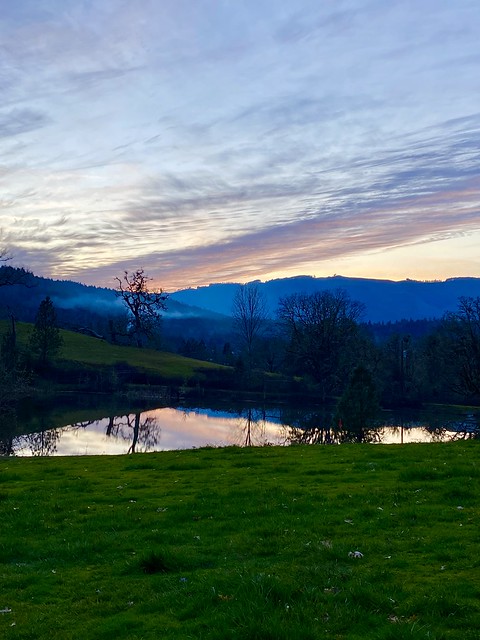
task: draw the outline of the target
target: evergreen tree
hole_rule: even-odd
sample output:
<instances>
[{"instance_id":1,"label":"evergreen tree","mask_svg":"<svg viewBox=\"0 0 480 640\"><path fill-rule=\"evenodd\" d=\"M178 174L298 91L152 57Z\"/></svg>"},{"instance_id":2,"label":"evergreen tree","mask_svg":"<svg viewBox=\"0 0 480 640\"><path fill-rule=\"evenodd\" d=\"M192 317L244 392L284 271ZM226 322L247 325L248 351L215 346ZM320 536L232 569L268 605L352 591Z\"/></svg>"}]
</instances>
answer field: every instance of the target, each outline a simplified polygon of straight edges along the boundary
<instances>
[{"instance_id":1,"label":"evergreen tree","mask_svg":"<svg viewBox=\"0 0 480 640\"><path fill-rule=\"evenodd\" d=\"M28 395L30 388L30 377L25 369L19 364L19 352L16 337L16 324L14 316L12 314L10 328L4 335L1 342L0 351L0 431L1 429L1 420L7 418L8 421L14 421L12 410L18 400Z\"/></svg>"},{"instance_id":2,"label":"evergreen tree","mask_svg":"<svg viewBox=\"0 0 480 640\"><path fill-rule=\"evenodd\" d=\"M36 317L33 331L30 337L30 347L32 352L38 359L41 365L46 365L49 359L57 353L63 344L63 340L57 326L56 315L53 303L48 295L40 304Z\"/></svg>"},{"instance_id":3,"label":"evergreen tree","mask_svg":"<svg viewBox=\"0 0 480 640\"><path fill-rule=\"evenodd\" d=\"M16 326L15 319L12 314L11 319L11 326L3 336L0 349L0 360L2 367L5 372L11 373L15 376L18 358L18 352L16 336Z\"/></svg>"}]
</instances>

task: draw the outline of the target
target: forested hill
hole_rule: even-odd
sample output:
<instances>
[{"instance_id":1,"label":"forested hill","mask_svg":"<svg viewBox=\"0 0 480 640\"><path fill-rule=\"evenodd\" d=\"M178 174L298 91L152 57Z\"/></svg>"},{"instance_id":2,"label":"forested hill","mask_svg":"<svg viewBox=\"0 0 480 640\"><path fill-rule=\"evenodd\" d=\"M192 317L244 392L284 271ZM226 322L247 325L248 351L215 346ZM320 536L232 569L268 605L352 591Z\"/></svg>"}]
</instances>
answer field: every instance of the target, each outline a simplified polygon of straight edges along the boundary
<instances>
[{"instance_id":1,"label":"forested hill","mask_svg":"<svg viewBox=\"0 0 480 640\"><path fill-rule=\"evenodd\" d=\"M365 320L373 322L383 322L407 319L434 319L442 317L445 312L456 310L460 296L475 297L480 296L480 278L454 278L443 281L423 281L406 280L398 282L392 281L335 276L324 278L305 276L255 282L267 301L269 313L273 316L277 308L279 298L295 293L305 293L310 294L317 291L342 289L346 291L352 299L362 302L366 308ZM224 314L231 314L232 300L239 285L231 282L178 291L172 294L172 298L189 305L194 305Z\"/></svg>"},{"instance_id":2,"label":"forested hill","mask_svg":"<svg viewBox=\"0 0 480 640\"><path fill-rule=\"evenodd\" d=\"M15 277L10 279L4 276L10 271L14 274L21 271L6 267L0 267L0 319L12 314L19 320L33 323L41 301L49 296L54 304L58 318L63 326L73 326L84 323L90 326L95 317L104 318L124 312L124 307L113 289L90 286L67 280L55 280L41 277L26 273L21 279L24 284L1 286L7 281L15 281ZM216 314L208 310L191 307L173 299L167 301L167 310L162 314L169 318L186 318L199 317L215 318Z\"/></svg>"},{"instance_id":3,"label":"forested hill","mask_svg":"<svg viewBox=\"0 0 480 640\"><path fill-rule=\"evenodd\" d=\"M424 282L409 280L399 282L336 276L325 278L301 276L255 283L267 301L269 314L274 318L280 297L296 293L312 293L318 291L344 289L352 300L358 300L365 305L366 312L363 320L373 322L394 322L401 320L438 319L446 312L456 310L460 296L480 297L480 278L455 278L444 281ZM123 308L113 289L93 287L70 281L59 281L31 275L27 287L21 285L9 286L0 286L0 311L4 317L13 312L19 320L33 321L41 300L48 295L64 320L71 318L71 323L81 321L81 308L102 317L121 312ZM209 318L220 321L216 314L231 316L233 298L240 285L236 283L224 283L169 293L165 318Z\"/></svg>"},{"instance_id":4,"label":"forested hill","mask_svg":"<svg viewBox=\"0 0 480 640\"><path fill-rule=\"evenodd\" d=\"M98 314L108 314L114 307L120 308L114 291L110 289L84 285L73 281L62 281L45 278L26 273L25 277L19 278L21 284L10 286L0 286L0 309L2 317L12 312L20 321L33 322L41 301L48 296L52 299L56 309L67 312L84 308L93 311ZM8 271L17 271L9 267L1 267L0 272L0 285L7 279L4 274Z\"/></svg>"}]
</instances>

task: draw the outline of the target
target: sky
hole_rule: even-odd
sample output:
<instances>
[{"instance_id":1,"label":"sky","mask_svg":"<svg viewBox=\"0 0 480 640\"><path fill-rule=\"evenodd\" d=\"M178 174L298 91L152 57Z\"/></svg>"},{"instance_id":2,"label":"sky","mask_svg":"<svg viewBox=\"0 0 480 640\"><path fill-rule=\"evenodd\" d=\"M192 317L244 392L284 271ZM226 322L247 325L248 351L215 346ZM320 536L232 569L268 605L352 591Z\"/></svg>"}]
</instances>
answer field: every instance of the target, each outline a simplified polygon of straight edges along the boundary
<instances>
[{"instance_id":1,"label":"sky","mask_svg":"<svg viewBox=\"0 0 480 640\"><path fill-rule=\"evenodd\" d=\"M0 0L0 246L8 248L15 263L43 276L111 287L123 272L144 268L154 285L169 291L216 282L244 282L305 274L424 280L480 275L480 2L469 0L134 0Z\"/></svg>"}]
</instances>

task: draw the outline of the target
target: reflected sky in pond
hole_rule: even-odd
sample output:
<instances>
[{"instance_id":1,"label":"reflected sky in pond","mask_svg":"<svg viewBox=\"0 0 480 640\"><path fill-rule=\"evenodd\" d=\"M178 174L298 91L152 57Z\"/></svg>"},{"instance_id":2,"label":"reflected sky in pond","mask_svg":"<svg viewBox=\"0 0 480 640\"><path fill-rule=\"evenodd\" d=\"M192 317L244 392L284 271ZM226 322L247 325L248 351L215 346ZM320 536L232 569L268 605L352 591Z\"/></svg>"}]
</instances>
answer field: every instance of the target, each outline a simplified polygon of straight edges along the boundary
<instances>
[{"instance_id":1,"label":"reflected sky in pond","mask_svg":"<svg viewBox=\"0 0 480 640\"><path fill-rule=\"evenodd\" d=\"M3 443L5 455L29 456L60 455L111 455L194 448L209 446L250 446L308 444L338 444L352 442L365 442L385 444L444 441L469 438L473 435L472 429L478 429L478 416L471 415L444 422L433 427L430 422L385 420L380 425L354 433L333 428L329 412L301 414L288 412L284 413L279 409L262 409L254 406L235 413L204 408L190 409L165 407L152 410L81 422L63 427L14 437L7 443Z\"/></svg>"},{"instance_id":2,"label":"reflected sky in pond","mask_svg":"<svg viewBox=\"0 0 480 640\"><path fill-rule=\"evenodd\" d=\"M208 410L186 410L171 408L161 408L155 410L70 425L63 428L44 432L44 439L40 438L40 434L32 434L19 437L15 444L15 455L23 456L36 455L109 455L215 446L247 445L260 446L268 444L281 445L285 444L285 428L263 417L255 410L238 415Z\"/></svg>"}]
</instances>

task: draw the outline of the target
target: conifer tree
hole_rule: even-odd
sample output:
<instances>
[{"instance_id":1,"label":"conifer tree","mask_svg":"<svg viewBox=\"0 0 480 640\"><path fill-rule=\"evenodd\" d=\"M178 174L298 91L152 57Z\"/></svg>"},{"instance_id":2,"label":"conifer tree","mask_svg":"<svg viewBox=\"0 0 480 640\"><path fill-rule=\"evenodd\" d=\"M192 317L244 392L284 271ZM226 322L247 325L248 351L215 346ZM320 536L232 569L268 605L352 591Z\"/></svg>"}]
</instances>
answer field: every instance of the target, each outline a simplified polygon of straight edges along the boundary
<instances>
[{"instance_id":1,"label":"conifer tree","mask_svg":"<svg viewBox=\"0 0 480 640\"><path fill-rule=\"evenodd\" d=\"M40 304L37 314L33 331L30 337L30 347L32 352L38 359L41 365L46 365L49 360L57 353L63 344L63 340L57 325L56 315L53 303L48 295Z\"/></svg>"}]
</instances>

